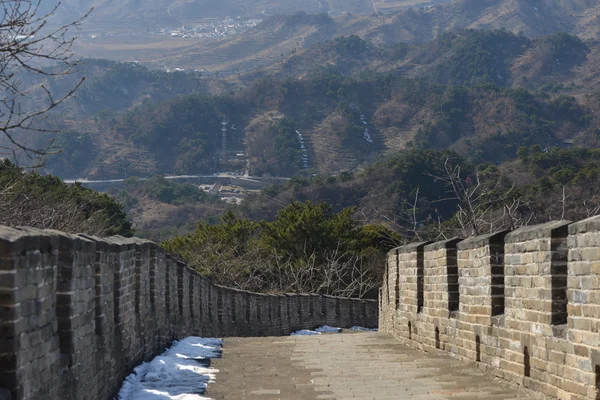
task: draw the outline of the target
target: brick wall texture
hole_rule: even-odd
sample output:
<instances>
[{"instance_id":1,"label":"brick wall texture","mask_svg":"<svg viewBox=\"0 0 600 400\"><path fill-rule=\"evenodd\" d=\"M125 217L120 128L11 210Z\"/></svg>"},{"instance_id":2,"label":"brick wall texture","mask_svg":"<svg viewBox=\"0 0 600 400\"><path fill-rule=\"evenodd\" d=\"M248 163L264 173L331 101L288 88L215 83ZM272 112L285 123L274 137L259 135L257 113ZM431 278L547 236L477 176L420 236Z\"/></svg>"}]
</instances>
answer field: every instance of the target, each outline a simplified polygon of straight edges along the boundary
<instances>
[{"instance_id":1,"label":"brick wall texture","mask_svg":"<svg viewBox=\"0 0 600 400\"><path fill-rule=\"evenodd\" d=\"M436 243L417 243L392 250L388 255L387 268L380 294L379 330L391 333L404 344L426 351L445 351L458 358L474 362L483 370L551 397L568 400L600 400L600 216L577 222L559 221L461 240L457 239Z\"/></svg>"},{"instance_id":2,"label":"brick wall texture","mask_svg":"<svg viewBox=\"0 0 600 400\"><path fill-rule=\"evenodd\" d=\"M374 327L378 322L378 301L350 299L313 295L269 295L253 293L218 286L203 278L184 264L173 259L154 243L142 240L113 237L104 239L81 235L71 235L55 231L0 227L0 390L0 398L6 398L7 389L15 400L110 399L116 395L124 378L139 364L162 352L174 340L192 335L208 337L285 335L299 329L328 325L347 327L355 325ZM586 310L581 309L582 317L580 325L584 325ZM581 335L592 332L589 322L588 330Z\"/></svg>"}]
</instances>

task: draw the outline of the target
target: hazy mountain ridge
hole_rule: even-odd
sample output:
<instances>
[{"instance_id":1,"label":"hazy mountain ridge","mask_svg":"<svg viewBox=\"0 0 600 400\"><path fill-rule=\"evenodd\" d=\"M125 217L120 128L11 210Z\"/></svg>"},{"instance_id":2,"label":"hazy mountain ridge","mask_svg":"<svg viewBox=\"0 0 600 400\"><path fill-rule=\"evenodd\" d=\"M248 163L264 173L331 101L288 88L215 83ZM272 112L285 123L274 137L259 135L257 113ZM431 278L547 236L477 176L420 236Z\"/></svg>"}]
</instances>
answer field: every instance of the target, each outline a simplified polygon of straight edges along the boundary
<instances>
[{"instance_id":1,"label":"hazy mountain ridge","mask_svg":"<svg viewBox=\"0 0 600 400\"><path fill-rule=\"evenodd\" d=\"M264 75L274 75L280 77L304 77L317 72L325 67L347 75L355 75L365 72L390 73L407 77L432 79L441 83L464 84L473 84L486 77L479 69L486 69L485 73L492 74L491 81L500 86L526 87L537 91L542 85L568 81L576 86L585 85L587 91L600 87L600 79L598 65L600 61L600 40L582 41L575 36L559 33L531 40L523 35L516 35L504 30L487 31L475 30L458 30L442 35L428 43L410 45L402 43L378 46L354 36L332 40L295 53L273 65L247 74L243 79L250 81ZM465 72L469 76L461 76L457 71L470 64L473 70Z\"/></svg>"},{"instance_id":2,"label":"hazy mountain ridge","mask_svg":"<svg viewBox=\"0 0 600 400\"><path fill-rule=\"evenodd\" d=\"M345 13L365 14L374 12L379 4L382 10L391 10L413 6L426 6L450 0L391 0L383 1L361 0L309 0L300 2L292 0L142 0L62 0L62 4L56 15L56 21L66 21L74 15L84 13L94 7L94 12L90 18L90 23L117 23L176 24L192 22L206 18L243 17L263 17L286 13L304 12L313 13L330 13L334 15ZM56 4L58 0L44 0L43 10L49 10Z\"/></svg>"},{"instance_id":3,"label":"hazy mountain ridge","mask_svg":"<svg viewBox=\"0 0 600 400\"><path fill-rule=\"evenodd\" d=\"M123 61L134 59L166 66L226 73L246 72L273 64L339 36L357 35L377 45L385 45L399 42L412 43L426 43L445 33L459 29L503 29L516 34L521 33L530 38L540 37L559 32L576 34L585 39L600 38L600 5L595 1L581 0L572 2L564 0L551 1L531 0L455 0L449 3L441 4L427 8L417 8L386 15L357 15L347 14L334 17L323 15L299 14L270 17L258 26L242 35L214 41L201 41L180 47L161 50L150 53L133 51L108 53L104 55Z\"/></svg>"}]
</instances>

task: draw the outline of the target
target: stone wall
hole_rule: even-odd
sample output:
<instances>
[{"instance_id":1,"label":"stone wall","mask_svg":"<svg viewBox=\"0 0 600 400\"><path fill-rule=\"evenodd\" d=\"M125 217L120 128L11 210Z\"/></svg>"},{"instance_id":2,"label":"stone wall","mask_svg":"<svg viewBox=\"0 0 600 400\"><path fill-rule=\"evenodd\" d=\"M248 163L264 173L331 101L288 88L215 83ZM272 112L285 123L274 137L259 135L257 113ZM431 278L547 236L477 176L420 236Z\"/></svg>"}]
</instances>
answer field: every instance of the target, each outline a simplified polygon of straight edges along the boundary
<instances>
[{"instance_id":1,"label":"stone wall","mask_svg":"<svg viewBox=\"0 0 600 400\"><path fill-rule=\"evenodd\" d=\"M313 295L267 295L247 292L214 285L183 264L166 255L157 244L147 241L117 237L103 239L81 235L76 236L54 231L0 227L0 387L10 390L13 399L111 399L117 392L124 378L135 366L161 352L175 339L192 335L209 337L286 335L298 329L329 325L344 327L356 325L372 327L377 325L378 302Z\"/></svg>"},{"instance_id":2,"label":"stone wall","mask_svg":"<svg viewBox=\"0 0 600 400\"><path fill-rule=\"evenodd\" d=\"M475 362L481 369L549 396L567 400L600 399L600 216L576 223L560 221L461 240L457 239L433 244L422 243L398 248L388 254L387 270L380 294L380 331L392 332L402 343L426 351L445 351L463 360ZM459 295L456 304L452 299L457 291ZM424 282L419 284L422 275Z\"/></svg>"}]
</instances>

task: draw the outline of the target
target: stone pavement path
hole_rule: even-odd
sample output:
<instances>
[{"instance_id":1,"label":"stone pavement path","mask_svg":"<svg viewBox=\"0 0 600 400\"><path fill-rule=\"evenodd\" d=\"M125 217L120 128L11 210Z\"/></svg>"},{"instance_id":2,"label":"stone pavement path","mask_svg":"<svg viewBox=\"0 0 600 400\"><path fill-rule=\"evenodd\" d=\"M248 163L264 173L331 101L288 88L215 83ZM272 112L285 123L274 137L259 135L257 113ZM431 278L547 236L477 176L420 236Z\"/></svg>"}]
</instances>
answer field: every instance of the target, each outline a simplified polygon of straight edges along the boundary
<instances>
[{"instance_id":1,"label":"stone pavement path","mask_svg":"<svg viewBox=\"0 0 600 400\"><path fill-rule=\"evenodd\" d=\"M218 369L216 383L209 385L206 396L216 399L240 400L244 399L273 400L361 399L434 400L452 399L475 400L531 400L541 398L529 392L522 391L509 384L482 373L474 365L457 360L445 355L423 353L403 346L388 334L367 333L255 338L229 338L224 340L223 358L213 360L212 366Z\"/></svg>"}]
</instances>

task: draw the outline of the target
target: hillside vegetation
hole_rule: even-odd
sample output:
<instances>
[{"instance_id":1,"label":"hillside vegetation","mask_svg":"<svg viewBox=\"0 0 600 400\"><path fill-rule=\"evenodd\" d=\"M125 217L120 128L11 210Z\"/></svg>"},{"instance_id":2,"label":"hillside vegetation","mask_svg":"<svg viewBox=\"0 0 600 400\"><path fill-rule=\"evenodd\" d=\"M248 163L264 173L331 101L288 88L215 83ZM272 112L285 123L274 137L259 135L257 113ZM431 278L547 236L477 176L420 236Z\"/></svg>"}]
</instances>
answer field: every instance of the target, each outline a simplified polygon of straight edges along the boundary
<instances>
[{"instance_id":1,"label":"hillside vegetation","mask_svg":"<svg viewBox=\"0 0 600 400\"><path fill-rule=\"evenodd\" d=\"M404 240L421 239L434 240L456 236L462 237L559 219L577 220L600 214L600 165L599 132L595 131L590 134L590 148L554 149L546 153L539 146L521 147L516 158L497 165L487 163L473 164L449 150L405 150L381 160L357 174L343 173L337 176L316 175L310 178L296 178L285 185L274 186L265 190L262 196L253 197L241 205L240 213L254 219L272 219L282 204L291 199L295 201L325 201L338 211L348 207L356 207L355 215L365 222L380 222L404 236Z\"/></svg>"},{"instance_id":2,"label":"hillside vegetation","mask_svg":"<svg viewBox=\"0 0 600 400\"><path fill-rule=\"evenodd\" d=\"M206 78L198 74L152 72L135 65L93 63L86 67L100 70L83 88L68 119L63 119L59 141L67 151L48 163L49 170L63 176L72 176L78 171L84 176L107 178L164 174L193 174L219 171L220 124L225 119L230 125L228 143L229 149L248 153L251 174L288 176L318 172L332 174L361 167L384 155L408 148L452 149L471 162L501 162L514 158L519 147L537 145L549 149L583 141L588 131L597 125L600 99L594 61L600 45L592 41L584 42L575 36L558 34L534 40L505 31L482 31L468 30L446 34L428 44L378 47L355 36L340 38L277 66L275 75L247 77L232 92L225 84L211 83L220 94L211 94ZM298 134L302 134L309 162L306 170ZM125 89L120 92L95 90L97 86Z\"/></svg>"},{"instance_id":3,"label":"hillside vegetation","mask_svg":"<svg viewBox=\"0 0 600 400\"><path fill-rule=\"evenodd\" d=\"M375 225L362 225L352 215L354 210L350 208L334 213L326 203L296 202L280 210L272 221L254 221L238 217L231 212L224 214L220 222L213 225L200 222L192 233L165 241L161 244L167 251L177 255L202 274L221 284L253 291L284 293L290 292L327 294L348 297L376 297L385 251L398 242L399 237L384 227Z\"/></svg>"},{"instance_id":4,"label":"hillside vegetation","mask_svg":"<svg viewBox=\"0 0 600 400\"><path fill-rule=\"evenodd\" d=\"M261 195L250 198L233 212L227 211L217 225L200 221L194 231L165 241L162 247L182 258L201 273L223 284L250 290L284 293L288 291L372 297L381 280L381 267L386 250L398 244L419 241L466 237L560 219L577 220L600 214L600 149L557 149L547 152L535 145L519 148L517 159L499 165L470 163L449 150L408 150L400 152L373 165L356 175L345 173L335 176L316 175L310 178L295 178L285 185L267 188Z\"/></svg>"},{"instance_id":5,"label":"hillside vegetation","mask_svg":"<svg viewBox=\"0 0 600 400\"><path fill-rule=\"evenodd\" d=\"M295 54L270 67L248 74L247 79L252 80L261 74L285 77L304 77L316 73L325 66L331 70L347 75L355 75L366 72L391 73L407 77L427 79L446 84L472 86L481 83L491 83L498 86L525 87L534 90L542 89L545 84L561 84L587 85L586 90L593 89L588 86L598 87L596 68L599 60L600 42L593 40L584 41L577 36L561 33L534 39L502 29L487 31L468 29L444 34L425 44L411 45L402 42L379 46L355 35L340 37Z\"/></svg>"},{"instance_id":6,"label":"hillside vegetation","mask_svg":"<svg viewBox=\"0 0 600 400\"><path fill-rule=\"evenodd\" d=\"M100 236L120 235L131 236L133 231L121 205L108 195L90 190L78 184L72 185L65 184L60 178L53 176L43 176L33 172L28 172L4 159L0 164L0 225L13 226L25 226L43 229L52 229L72 233L83 233Z\"/></svg>"}]
</instances>

